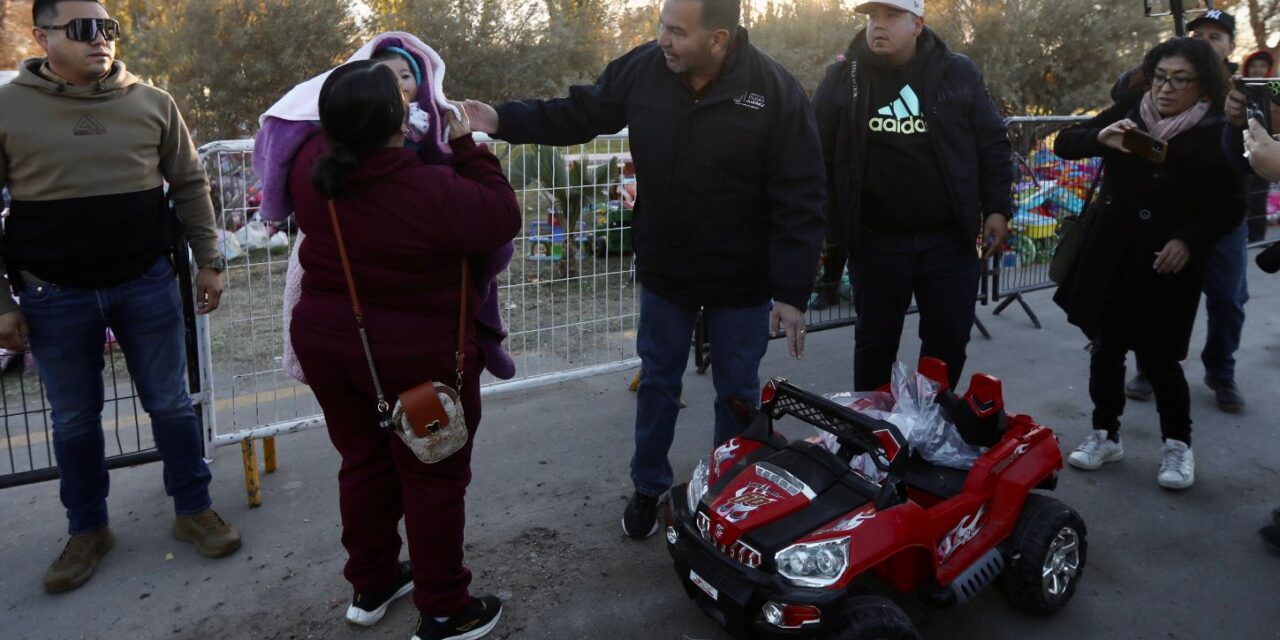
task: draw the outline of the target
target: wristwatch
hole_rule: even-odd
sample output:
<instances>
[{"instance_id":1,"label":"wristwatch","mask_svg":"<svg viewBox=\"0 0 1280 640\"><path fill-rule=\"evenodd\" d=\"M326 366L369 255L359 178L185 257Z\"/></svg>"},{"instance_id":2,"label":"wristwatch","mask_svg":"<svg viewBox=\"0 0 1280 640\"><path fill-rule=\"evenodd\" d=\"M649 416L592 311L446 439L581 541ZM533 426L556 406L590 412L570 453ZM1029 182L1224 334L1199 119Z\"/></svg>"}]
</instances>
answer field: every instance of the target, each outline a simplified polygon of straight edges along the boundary
<instances>
[{"instance_id":1,"label":"wristwatch","mask_svg":"<svg viewBox=\"0 0 1280 640\"><path fill-rule=\"evenodd\" d=\"M227 264L224 256L220 254L217 257L208 263L200 266L199 269L211 269L217 271L218 273L222 273L226 271Z\"/></svg>"}]
</instances>

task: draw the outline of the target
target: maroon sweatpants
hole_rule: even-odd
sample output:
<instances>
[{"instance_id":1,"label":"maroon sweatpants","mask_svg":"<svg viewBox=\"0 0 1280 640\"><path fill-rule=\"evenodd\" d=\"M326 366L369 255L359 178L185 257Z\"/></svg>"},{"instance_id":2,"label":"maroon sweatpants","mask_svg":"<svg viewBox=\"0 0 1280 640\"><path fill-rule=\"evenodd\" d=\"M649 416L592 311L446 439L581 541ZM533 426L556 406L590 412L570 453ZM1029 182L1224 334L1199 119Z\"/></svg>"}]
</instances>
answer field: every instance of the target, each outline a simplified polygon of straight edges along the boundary
<instances>
[{"instance_id":1,"label":"maroon sweatpants","mask_svg":"<svg viewBox=\"0 0 1280 640\"><path fill-rule=\"evenodd\" d=\"M464 448L447 459L430 465L419 461L398 436L379 428L375 394L365 359L310 345L295 332L293 342L300 363L325 416L330 439L343 458L338 477L343 544L349 555L343 574L358 593L384 590L397 579L401 539L397 530L399 519L404 518L414 582L413 602L422 613L434 616L447 616L462 612L469 604L470 571L463 564L465 493L471 477L470 460L475 431L481 417L479 381L480 362L469 354L462 399L471 437ZM395 395L430 378L453 385L452 356L440 358L401 360L378 358L378 371L388 401L394 404Z\"/></svg>"}]
</instances>

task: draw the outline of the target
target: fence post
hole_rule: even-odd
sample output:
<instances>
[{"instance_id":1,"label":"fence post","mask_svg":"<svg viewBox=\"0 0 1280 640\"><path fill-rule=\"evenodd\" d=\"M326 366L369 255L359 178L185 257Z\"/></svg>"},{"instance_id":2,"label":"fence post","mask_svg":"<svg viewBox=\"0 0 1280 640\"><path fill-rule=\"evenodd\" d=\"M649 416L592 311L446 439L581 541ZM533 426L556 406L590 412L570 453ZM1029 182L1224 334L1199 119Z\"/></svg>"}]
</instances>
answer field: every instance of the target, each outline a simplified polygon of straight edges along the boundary
<instances>
[{"instance_id":1,"label":"fence post","mask_svg":"<svg viewBox=\"0 0 1280 640\"><path fill-rule=\"evenodd\" d=\"M245 477L245 481L248 503L250 507L258 507L262 504L259 472L257 464L255 447L253 438L247 438L241 441L242 455L242 461Z\"/></svg>"}]
</instances>

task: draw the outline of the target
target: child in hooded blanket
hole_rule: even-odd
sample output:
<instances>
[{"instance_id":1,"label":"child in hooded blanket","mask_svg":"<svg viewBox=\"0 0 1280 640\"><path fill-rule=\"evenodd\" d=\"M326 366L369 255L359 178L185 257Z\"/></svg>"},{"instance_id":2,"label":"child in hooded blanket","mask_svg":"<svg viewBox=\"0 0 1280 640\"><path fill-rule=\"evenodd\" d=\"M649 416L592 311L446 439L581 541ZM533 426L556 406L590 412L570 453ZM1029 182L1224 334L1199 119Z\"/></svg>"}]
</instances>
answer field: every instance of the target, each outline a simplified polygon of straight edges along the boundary
<instances>
[{"instance_id":1,"label":"child in hooded blanket","mask_svg":"<svg viewBox=\"0 0 1280 640\"><path fill-rule=\"evenodd\" d=\"M420 159L429 164L452 163L452 154L449 147L446 112L451 111L461 117L460 110L445 97L443 90L445 64L435 51L415 36L402 32L385 32L373 38L350 57L347 62L369 59L381 61L396 73L409 108L405 146L415 151ZM253 164L263 184L263 197L259 215L268 222L283 222L292 214L287 178L297 152L310 137L319 133L318 93L330 71L296 86L260 117L260 129L255 140ZM497 276L505 270L514 252L512 244L472 262L472 283L484 300L477 318L479 325L477 340L484 355L486 369L499 379L511 379L515 373L515 363L501 346L508 332L500 316L497 301ZM299 232L290 255L284 295L283 332L283 368L293 378L305 384L306 380L292 348L289 331L293 308L299 299L303 271L298 261L298 250L305 236Z\"/></svg>"}]
</instances>

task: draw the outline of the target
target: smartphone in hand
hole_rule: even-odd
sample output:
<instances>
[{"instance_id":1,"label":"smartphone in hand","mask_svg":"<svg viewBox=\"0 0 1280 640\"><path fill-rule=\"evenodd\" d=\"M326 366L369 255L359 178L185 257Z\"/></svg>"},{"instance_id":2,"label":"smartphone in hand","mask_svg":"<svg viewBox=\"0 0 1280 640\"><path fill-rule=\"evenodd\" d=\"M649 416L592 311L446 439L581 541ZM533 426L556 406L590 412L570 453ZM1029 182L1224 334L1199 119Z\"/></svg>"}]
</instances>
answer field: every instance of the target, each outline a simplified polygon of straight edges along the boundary
<instances>
[{"instance_id":1,"label":"smartphone in hand","mask_svg":"<svg viewBox=\"0 0 1280 640\"><path fill-rule=\"evenodd\" d=\"M1125 132L1122 142L1124 148L1135 155L1157 164L1163 163L1167 157L1168 142L1139 129L1132 129Z\"/></svg>"},{"instance_id":2,"label":"smartphone in hand","mask_svg":"<svg viewBox=\"0 0 1280 640\"><path fill-rule=\"evenodd\" d=\"M1274 78L1236 78L1235 83L1236 89L1246 95L1246 118L1256 120L1265 127L1269 134L1274 134L1275 130L1271 120L1271 104L1280 104L1280 79Z\"/></svg>"}]
</instances>

